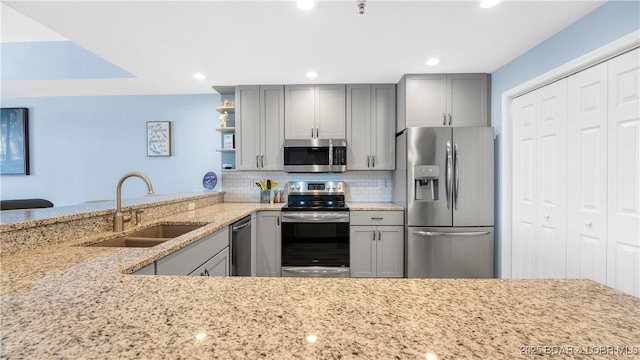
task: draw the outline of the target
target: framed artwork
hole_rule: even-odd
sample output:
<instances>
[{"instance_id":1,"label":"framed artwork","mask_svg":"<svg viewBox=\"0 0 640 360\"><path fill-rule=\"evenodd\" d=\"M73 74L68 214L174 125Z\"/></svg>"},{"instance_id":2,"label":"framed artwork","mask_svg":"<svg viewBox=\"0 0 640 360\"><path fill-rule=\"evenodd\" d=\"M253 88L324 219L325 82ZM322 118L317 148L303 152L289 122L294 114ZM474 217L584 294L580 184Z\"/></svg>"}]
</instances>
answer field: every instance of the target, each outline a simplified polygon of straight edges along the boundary
<instances>
[{"instance_id":1,"label":"framed artwork","mask_svg":"<svg viewBox=\"0 0 640 360\"><path fill-rule=\"evenodd\" d=\"M7 175L12 174L21 175L29 175L29 155L28 108L0 108L0 175Z\"/></svg>"},{"instance_id":2,"label":"framed artwork","mask_svg":"<svg viewBox=\"0 0 640 360\"><path fill-rule=\"evenodd\" d=\"M146 123L147 133L147 156L154 157L171 156L171 121L155 121Z\"/></svg>"}]
</instances>

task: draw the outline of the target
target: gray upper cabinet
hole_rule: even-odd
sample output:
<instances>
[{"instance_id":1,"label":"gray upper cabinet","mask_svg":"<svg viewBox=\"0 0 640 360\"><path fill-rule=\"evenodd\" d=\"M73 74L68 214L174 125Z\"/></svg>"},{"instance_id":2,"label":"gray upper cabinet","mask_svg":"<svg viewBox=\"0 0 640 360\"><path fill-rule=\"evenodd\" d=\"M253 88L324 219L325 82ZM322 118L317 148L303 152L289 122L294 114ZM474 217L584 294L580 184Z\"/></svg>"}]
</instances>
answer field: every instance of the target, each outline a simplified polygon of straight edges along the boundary
<instances>
[{"instance_id":1,"label":"gray upper cabinet","mask_svg":"<svg viewBox=\"0 0 640 360\"><path fill-rule=\"evenodd\" d=\"M489 115L490 79L488 74L421 74L419 75L405 75L398 84L398 94L397 127L398 131L411 127L440 126L489 126Z\"/></svg>"},{"instance_id":2,"label":"gray upper cabinet","mask_svg":"<svg viewBox=\"0 0 640 360\"><path fill-rule=\"evenodd\" d=\"M395 170L395 158L394 154L395 146L395 103L396 93L394 84L372 85L347 85L347 109L346 113L348 153L348 170Z\"/></svg>"},{"instance_id":3,"label":"gray upper cabinet","mask_svg":"<svg viewBox=\"0 0 640 360\"><path fill-rule=\"evenodd\" d=\"M237 86L236 91L236 129L237 136L236 143L236 168L240 170L282 170L282 146L284 139L284 86L273 85L275 86Z\"/></svg>"},{"instance_id":4,"label":"gray upper cabinet","mask_svg":"<svg viewBox=\"0 0 640 360\"><path fill-rule=\"evenodd\" d=\"M285 139L346 139L345 116L345 85L286 85L284 89L285 93Z\"/></svg>"}]
</instances>

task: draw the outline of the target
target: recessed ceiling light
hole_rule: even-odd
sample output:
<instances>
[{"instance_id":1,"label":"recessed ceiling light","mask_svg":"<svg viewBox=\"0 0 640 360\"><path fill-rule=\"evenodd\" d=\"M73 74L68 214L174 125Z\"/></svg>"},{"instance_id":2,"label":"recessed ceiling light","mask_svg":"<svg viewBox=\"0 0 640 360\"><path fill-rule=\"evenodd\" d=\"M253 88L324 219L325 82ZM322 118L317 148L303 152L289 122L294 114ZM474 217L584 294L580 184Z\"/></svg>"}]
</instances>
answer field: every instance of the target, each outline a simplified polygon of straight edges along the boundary
<instances>
[{"instance_id":1,"label":"recessed ceiling light","mask_svg":"<svg viewBox=\"0 0 640 360\"><path fill-rule=\"evenodd\" d=\"M502 1L500 0L481 0L480 7L485 8L490 8L495 6Z\"/></svg>"},{"instance_id":2,"label":"recessed ceiling light","mask_svg":"<svg viewBox=\"0 0 640 360\"><path fill-rule=\"evenodd\" d=\"M426 65L431 66L432 66L436 65L440 63L440 59L436 58L432 58L426 61Z\"/></svg>"},{"instance_id":3,"label":"recessed ceiling light","mask_svg":"<svg viewBox=\"0 0 640 360\"><path fill-rule=\"evenodd\" d=\"M296 4L299 9L304 10L309 10L313 8L315 4L315 1L313 0L297 0Z\"/></svg>"},{"instance_id":4,"label":"recessed ceiling light","mask_svg":"<svg viewBox=\"0 0 640 360\"><path fill-rule=\"evenodd\" d=\"M193 76L194 78L199 80L203 80L207 78L205 74L199 73L195 73Z\"/></svg>"},{"instance_id":5,"label":"recessed ceiling light","mask_svg":"<svg viewBox=\"0 0 640 360\"><path fill-rule=\"evenodd\" d=\"M306 74L306 76L309 78L316 78L320 75L317 72L311 71Z\"/></svg>"}]
</instances>

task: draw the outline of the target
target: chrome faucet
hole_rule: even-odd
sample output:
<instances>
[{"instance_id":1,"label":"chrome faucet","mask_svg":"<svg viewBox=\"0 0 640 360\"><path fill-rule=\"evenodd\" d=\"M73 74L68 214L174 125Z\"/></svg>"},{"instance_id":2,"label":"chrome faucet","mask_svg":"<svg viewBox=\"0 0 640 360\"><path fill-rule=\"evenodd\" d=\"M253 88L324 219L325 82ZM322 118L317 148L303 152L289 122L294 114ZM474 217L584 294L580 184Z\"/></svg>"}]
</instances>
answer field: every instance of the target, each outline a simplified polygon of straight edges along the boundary
<instances>
[{"instance_id":1,"label":"chrome faucet","mask_svg":"<svg viewBox=\"0 0 640 360\"><path fill-rule=\"evenodd\" d=\"M124 230L124 223L129 221L133 218L130 211L127 215L122 214L121 209L121 189L123 184L125 180L131 177L138 177L145 181L147 185L148 189L148 194L154 194L153 187L150 179L145 175L139 172L129 172L122 176L117 185L116 194L116 211L114 215L114 232L119 232ZM136 223L140 221L139 214L140 213L136 213Z\"/></svg>"}]
</instances>

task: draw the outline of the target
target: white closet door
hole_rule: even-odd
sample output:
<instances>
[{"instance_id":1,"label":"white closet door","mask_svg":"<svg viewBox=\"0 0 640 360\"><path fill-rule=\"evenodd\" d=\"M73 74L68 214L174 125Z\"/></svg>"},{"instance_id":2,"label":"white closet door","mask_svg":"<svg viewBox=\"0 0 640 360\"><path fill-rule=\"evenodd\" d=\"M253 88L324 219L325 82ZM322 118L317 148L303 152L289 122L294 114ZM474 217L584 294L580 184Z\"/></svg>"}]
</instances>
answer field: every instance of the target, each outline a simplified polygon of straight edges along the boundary
<instances>
[{"instance_id":1,"label":"white closet door","mask_svg":"<svg viewBox=\"0 0 640 360\"><path fill-rule=\"evenodd\" d=\"M568 137L567 212L567 278L587 278L606 284L607 217L607 64L603 63L568 77Z\"/></svg>"},{"instance_id":2,"label":"white closet door","mask_svg":"<svg viewBox=\"0 0 640 360\"><path fill-rule=\"evenodd\" d=\"M538 90L540 107L539 116L536 122L537 143L536 179L536 218L538 225L536 233L535 270L535 277L542 278L566 278L566 197L567 153L567 79L562 79Z\"/></svg>"},{"instance_id":3,"label":"white closet door","mask_svg":"<svg viewBox=\"0 0 640 360\"><path fill-rule=\"evenodd\" d=\"M512 265L512 278L532 278L534 274L534 248L536 237L535 205L536 201L536 126L538 107L536 103L538 93L534 91L514 99L512 105L514 128L513 184Z\"/></svg>"},{"instance_id":4,"label":"white closet door","mask_svg":"<svg viewBox=\"0 0 640 360\"><path fill-rule=\"evenodd\" d=\"M609 113L608 126L608 223L607 284L613 287L636 296L640 296L640 135L640 50L636 49L613 59L608 62L608 80L609 86L608 107Z\"/></svg>"}]
</instances>

